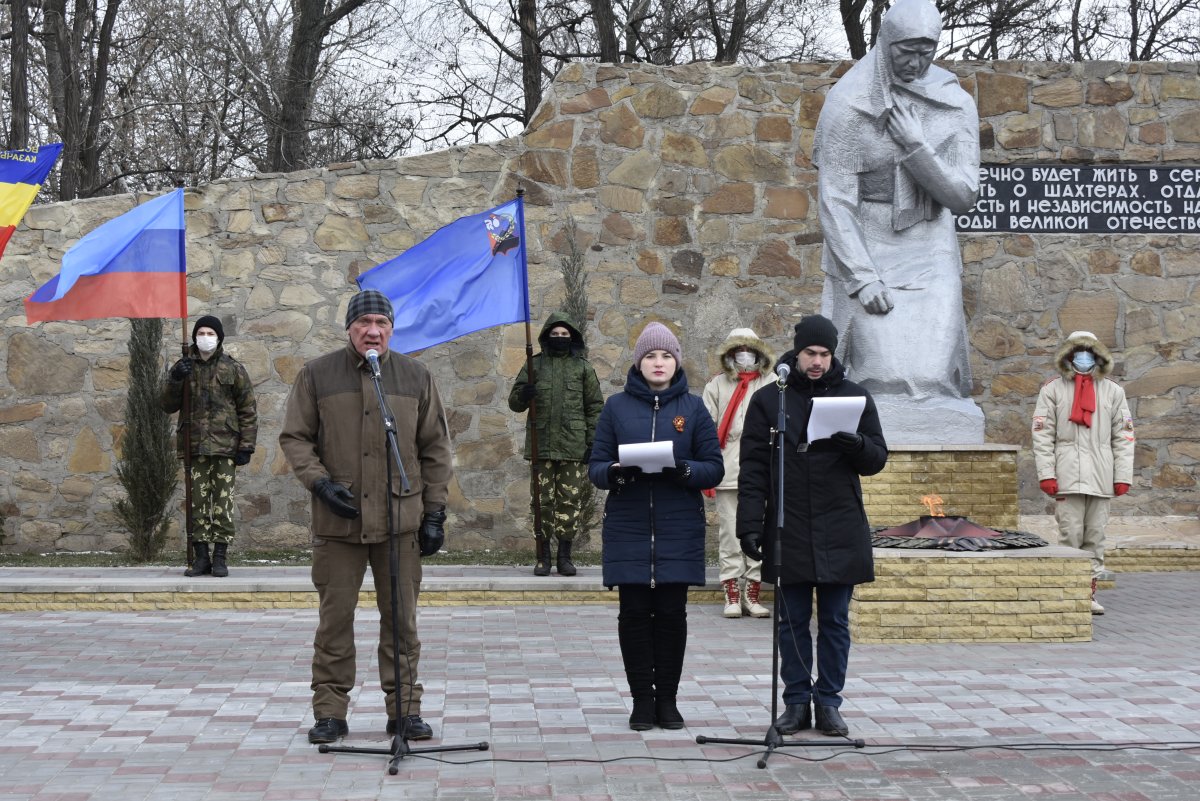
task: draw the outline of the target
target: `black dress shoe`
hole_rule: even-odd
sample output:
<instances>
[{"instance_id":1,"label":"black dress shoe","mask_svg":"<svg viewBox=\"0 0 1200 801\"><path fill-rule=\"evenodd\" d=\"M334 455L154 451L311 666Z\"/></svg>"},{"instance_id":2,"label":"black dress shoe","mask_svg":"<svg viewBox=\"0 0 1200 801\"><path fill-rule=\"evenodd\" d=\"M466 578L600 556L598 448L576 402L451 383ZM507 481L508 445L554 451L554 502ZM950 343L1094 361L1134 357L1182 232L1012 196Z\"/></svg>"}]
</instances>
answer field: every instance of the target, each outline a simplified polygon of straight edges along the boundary
<instances>
[{"instance_id":1,"label":"black dress shoe","mask_svg":"<svg viewBox=\"0 0 1200 801\"><path fill-rule=\"evenodd\" d=\"M816 728L823 734L829 736L848 736L848 727L837 708L832 706L818 706L815 709Z\"/></svg>"},{"instance_id":2,"label":"black dress shoe","mask_svg":"<svg viewBox=\"0 0 1200 801\"><path fill-rule=\"evenodd\" d=\"M329 717L318 719L315 725L308 731L308 741L313 744L322 744L336 742L339 737L343 737L349 734L347 720Z\"/></svg>"},{"instance_id":3,"label":"black dress shoe","mask_svg":"<svg viewBox=\"0 0 1200 801\"><path fill-rule=\"evenodd\" d=\"M777 718L774 725L779 734L784 735L793 734L799 731L811 728L812 722L810 705L806 704L786 705L784 713Z\"/></svg>"},{"instance_id":4,"label":"black dress shoe","mask_svg":"<svg viewBox=\"0 0 1200 801\"><path fill-rule=\"evenodd\" d=\"M407 739L414 740L420 740L431 739L433 735L432 727L427 723L418 715L410 715L406 717L407 725ZM397 732L397 720L393 719L389 719L386 726L386 733L394 736Z\"/></svg>"}]
</instances>

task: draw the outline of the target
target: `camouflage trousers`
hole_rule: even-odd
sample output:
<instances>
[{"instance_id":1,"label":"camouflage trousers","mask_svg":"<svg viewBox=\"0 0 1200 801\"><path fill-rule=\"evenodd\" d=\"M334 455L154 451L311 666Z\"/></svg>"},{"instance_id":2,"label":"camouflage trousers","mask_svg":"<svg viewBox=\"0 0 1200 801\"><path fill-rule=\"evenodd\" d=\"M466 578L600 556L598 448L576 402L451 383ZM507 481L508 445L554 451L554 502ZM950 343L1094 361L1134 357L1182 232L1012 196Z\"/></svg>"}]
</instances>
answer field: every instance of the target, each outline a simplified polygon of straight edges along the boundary
<instances>
[{"instance_id":1,"label":"camouflage trousers","mask_svg":"<svg viewBox=\"0 0 1200 801\"><path fill-rule=\"evenodd\" d=\"M193 538L195 542L216 543L232 543L235 534L233 517L235 464L232 458L219 456L193 456L191 460L192 486L191 496L193 520Z\"/></svg>"},{"instance_id":2,"label":"camouflage trousers","mask_svg":"<svg viewBox=\"0 0 1200 801\"><path fill-rule=\"evenodd\" d=\"M587 463L556 460L538 460L537 478L531 481L531 491L540 501L541 530L534 534L539 539L556 539L569 542L575 538L581 523L581 503L584 486L587 480Z\"/></svg>"}]
</instances>

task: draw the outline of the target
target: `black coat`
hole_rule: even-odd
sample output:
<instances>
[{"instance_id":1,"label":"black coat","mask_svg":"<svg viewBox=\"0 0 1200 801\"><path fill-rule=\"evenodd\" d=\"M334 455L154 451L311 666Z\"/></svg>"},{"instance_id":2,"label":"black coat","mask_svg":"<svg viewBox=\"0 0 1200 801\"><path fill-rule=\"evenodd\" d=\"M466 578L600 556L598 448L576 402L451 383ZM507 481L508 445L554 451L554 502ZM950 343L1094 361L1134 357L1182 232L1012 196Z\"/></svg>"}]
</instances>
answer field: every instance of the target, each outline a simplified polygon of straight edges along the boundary
<instances>
[{"instance_id":1,"label":"black coat","mask_svg":"<svg viewBox=\"0 0 1200 801\"><path fill-rule=\"evenodd\" d=\"M774 504L777 456L772 447L772 432L778 420L779 390L774 384L758 391L751 397L742 437L737 522L738 537L751 532L763 533L762 579L774 583L811 583L856 584L874 581L871 535L863 503L860 476L873 475L884 469L888 454L875 404L867 390L844 378L844 370L836 358L825 376L814 382L795 368L795 356L791 352L781 359L793 367L784 393L786 400L786 448L784 460L784 522L779 575L773 562L777 522ZM863 448L855 453L845 453L827 439L807 444L807 423L814 397L847 397L865 396L866 403L857 431L863 438Z\"/></svg>"},{"instance_id":2,"label":"black coat","mask_svg":"<svg viewBox=\"0 0 1200 801\"><path fill-rule=\"evenodd\" d=\"M681 368L670 386L658 393L652 391L636 368L630 371L624 391L609 397L599 417L588 474L594 486L610 491L605 504L603 527L603 583L607 588L624 584L652 585L674 583L702 586L705 582L705 512L701 490L717 486L724 475L724 463L713 421L699 397L689 394L686 376ZM620 487L610 485L607 469L618 460L618 445L671 440L676 462L689 464L692 473L685 486L661 474L642 474Z\"/></svg>"}]
</instances>

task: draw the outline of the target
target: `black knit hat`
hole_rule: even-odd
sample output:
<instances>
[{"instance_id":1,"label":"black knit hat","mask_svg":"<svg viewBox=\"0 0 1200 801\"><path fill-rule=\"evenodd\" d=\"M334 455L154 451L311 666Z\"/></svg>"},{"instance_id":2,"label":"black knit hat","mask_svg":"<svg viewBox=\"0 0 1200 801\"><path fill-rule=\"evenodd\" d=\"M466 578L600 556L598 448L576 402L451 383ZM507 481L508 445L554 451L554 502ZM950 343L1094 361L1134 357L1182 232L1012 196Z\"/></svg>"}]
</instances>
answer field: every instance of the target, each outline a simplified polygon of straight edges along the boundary
<instances>
[{"instance_id":1,"label":"black knit hat","mask_svg":"<svg viewBox=\"0 0 1200 801\"><path fill-rule=\"evenodd\" d=\"M345 328L349 329L353 322L364 315L370 314L385 315L390 322L394 323L394 311L390 300L380 291L373 289L366 289L355 295L348 304L345 322Z\"/></svg>"},{"instance_id":2,"label":"black knit hat","mask_svg":"<svg viewBox=\"0 0 1200 801\"><path fill-rule=\"evenodd\" d=\"M838 330L831 321L820 315L810 315L804 317L795 325L794 348L797 353L810 345L815 345L827 348L831 351L835 351L838 343Z\"/></svg>"},{"instance_id":3,"label":"black knit hat","mask_svg":"<svg viewBox=\"0 0 1200 801\"><path fill-rule=\"evenodd\" d=\"M222 344L225 337L222 324L219 318L210 315L206 315L201 317L195 322L192 333L192 340L195 344L196 333L200 327L207 327L212 329L216 332L218 339L218 347Z\"/></svg>"}]
</instances>

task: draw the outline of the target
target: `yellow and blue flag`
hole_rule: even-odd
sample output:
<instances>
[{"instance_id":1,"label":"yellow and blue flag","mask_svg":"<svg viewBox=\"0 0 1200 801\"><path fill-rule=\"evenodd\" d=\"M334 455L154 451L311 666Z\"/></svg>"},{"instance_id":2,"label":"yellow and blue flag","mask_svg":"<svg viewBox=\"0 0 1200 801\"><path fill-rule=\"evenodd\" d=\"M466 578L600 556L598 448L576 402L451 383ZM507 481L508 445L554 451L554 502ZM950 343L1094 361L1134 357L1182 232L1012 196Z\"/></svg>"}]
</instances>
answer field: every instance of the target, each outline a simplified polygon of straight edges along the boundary
<instances>
[{"instance_id":1,"label":"yellow and blue flag","mask_svg":"<svg viewBox=\"0 0 1200 801\"><path fill-rule=\"evenodd\" d=\"M407 354L493 326L529 320L529 306L523 198L519 197L496 208L451 222L402 254L369 270L356 280L362 289L377 289L389 298L396 314L389 348Z\"/></svg>"},{"instance_id":2,"label":"yellow and blue flag","mask_svg":"<svg viewBox=\"0 0 1200 801\"><path fill-rule=\"evenodd\" d=\"M15 150L0 152L0 257L16 227L23 217L60 156L63 147L61 143L41 146L37 151Z\"/></svg>"}]
</instances>

